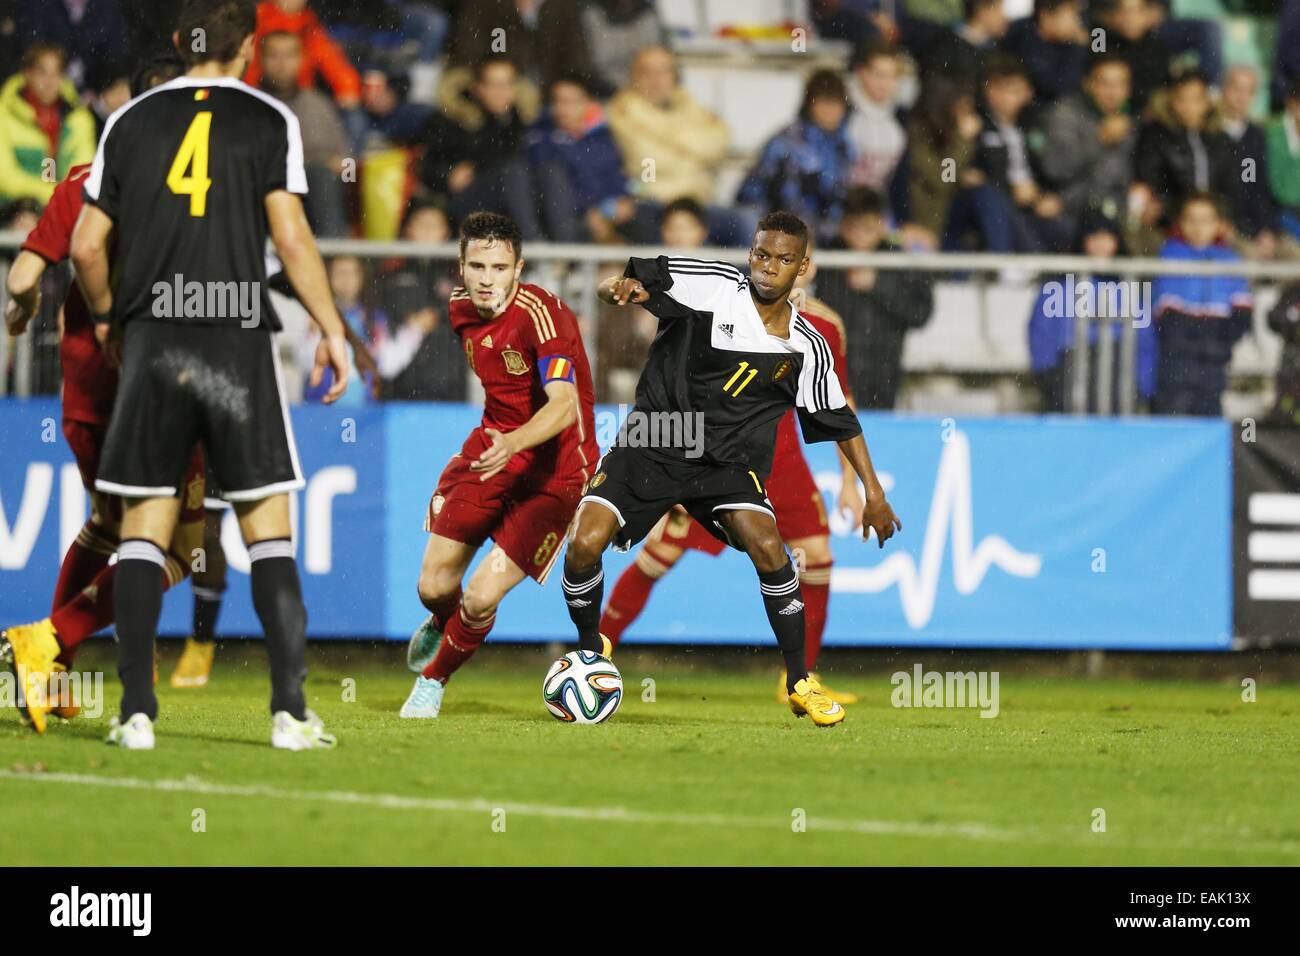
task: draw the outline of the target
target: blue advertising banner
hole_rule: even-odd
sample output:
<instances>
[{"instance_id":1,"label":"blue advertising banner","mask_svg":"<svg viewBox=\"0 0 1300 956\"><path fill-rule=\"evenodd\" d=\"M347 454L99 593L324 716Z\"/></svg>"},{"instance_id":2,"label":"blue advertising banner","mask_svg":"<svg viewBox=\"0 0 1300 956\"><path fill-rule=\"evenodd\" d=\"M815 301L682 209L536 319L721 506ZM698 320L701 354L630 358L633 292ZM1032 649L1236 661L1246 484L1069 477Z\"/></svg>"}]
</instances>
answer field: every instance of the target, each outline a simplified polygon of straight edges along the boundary
<instances>
[{"instance_id":1,"label":"blue advertising banner","mask_svg":"<svg viewBox=\"0 0 1300 956\"><path fill-rule=\"evenodd\" d=\"M1041 418L943 419L864 413L862 419L875 463L905 528L882 550L861 538L834 509L841 476L833 444L809 446L808 458L826 499L835 561L826 644L1051 648L1228 649L1232 633L1231 462L1228 424L1206 420ZM348 408L296 407L293 417L307 487L295 496L295 538L313 638L405 637L425 616L415 588L426 538L422 526L430 494L444 464L479 418L476 407L450 404ZM88 513L87 499L59 427L57 402L0 401L0 626L46 615L61 556ZM643 616L626 633L628 642L770 643L753 568L744 555L730 550L716 559L692 551L657 585ZM573 640L557 572L543 588L527 580L504 601L492 637L509 640ZM231 514L222 531L232 571L220 629L226 635L258 635L247 587L247 558ZM184 634L190 619L187 584L167 595L163 633ZM606 593L634 556L606 552ZM603 407L598 414L600 438L613 437L619 411Z\"/></svg>"}]
</instances>

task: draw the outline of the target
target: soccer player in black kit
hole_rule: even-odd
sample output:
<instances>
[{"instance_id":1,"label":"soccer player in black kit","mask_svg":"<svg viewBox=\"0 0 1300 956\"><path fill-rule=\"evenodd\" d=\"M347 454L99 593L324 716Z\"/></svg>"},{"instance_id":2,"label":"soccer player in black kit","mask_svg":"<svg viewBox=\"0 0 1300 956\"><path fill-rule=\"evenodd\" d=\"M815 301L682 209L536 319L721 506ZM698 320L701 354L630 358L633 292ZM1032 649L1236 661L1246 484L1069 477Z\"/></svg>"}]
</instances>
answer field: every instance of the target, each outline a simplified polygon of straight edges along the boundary
<instances>
[{"instance_id":1,"label":"soccer player in black kit","mask_svg":"<svg viewBox=\"0 0 1300 956\"><path fill-rule=\"evenodd\" d=\"M846 716L842 706L826 696L804 666L804 616L798 574L784 547L762 483L771 472L778 421L794 406L806 442L835 440L865 486L864 539L873 529L881 545L903 526L888 503L871 462L859 422L841 392L828 343L787 301L797 277L809 268L807 225L791 213L773 212L760 221L749 256L749 275L726 263L674 257L630 258L623 277L604 281L597 292L609 304L640 303L659 319L659 326L637 386L635 408L589 482L565 556L563 591L583 649L609 655L609 640L599 634L603 575L600 555L611 542L624 551L645 536L668 510L680 502L713 535L749 555L755 566L766 611L785 662L791 710L821 726L837 724ZM642 440L646 434L664 436L663 423L677 421L675 436L691 434L687 416L703 424L702 445L680 441L650 445Z\"/></svg>"},{"instance_id":2,"label":"soccer player in black kit","mask_svg":"<svg viewBox=\"0 0 1300 956\"><path fill-rule=\"evenodd\" d=\"M112 360L121 360L121 380L95 487L126 498L114 597L123 699L109 741L131 749L153 749L157 702L153 687L153 650L161 604L161 567L179 510L178 485L196 442L202 443L212 472L235 510L250 555L253 602L265 633L272 679L272 746L291 751L333 746L334 740L305 706L305 612L291 539L288 493L303 487L272 335L279 327L267 289L266 248L269 232L293 288L323 333L312 381L333 369L332 402L346 387L349 366L342 323L299 197L307 191L299 122L283 104L239 81L254 50L255 0L187 0L172 38L188 72L132 100L109 117L84 188L86 201L71 242L77 277L96 321L96 335Z\"/></svg>"}]
</instances>

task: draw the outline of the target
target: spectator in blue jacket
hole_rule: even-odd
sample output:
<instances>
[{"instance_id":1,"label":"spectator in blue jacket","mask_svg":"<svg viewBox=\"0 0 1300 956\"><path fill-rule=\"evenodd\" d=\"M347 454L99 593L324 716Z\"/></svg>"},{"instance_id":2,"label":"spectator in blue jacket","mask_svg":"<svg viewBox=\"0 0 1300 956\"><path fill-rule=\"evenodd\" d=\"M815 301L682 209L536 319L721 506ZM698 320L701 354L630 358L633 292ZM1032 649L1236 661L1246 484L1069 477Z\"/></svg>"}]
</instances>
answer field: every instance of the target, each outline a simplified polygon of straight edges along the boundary
<instances>
[{"instance_id":1,"label":"spectator in blue jacket","mask_svg":"<svg viewBox=\"0 0 1300 956\"><path fill-rule=\"evenodd\" d=\"M1011 23L1002 46L1024 62L1028 70L1037 105L1046 105L1080 89L1089 59L1089 36L1085 27L1078 0L1034 0L1032 16Z\"/></svg>"},{"instance_id":2,"label":"spectator in blue jacket","mask_svg":"<svg viewBox=\"0 0 1300 956\"><path fill-rule=\"evenodd\" d=\"M1159 414L1217 416L1222 414L1221 397L1227 383L1227 369L1234 345L1250 327L1253 308L1251 289L1244 277L1162 276L1156 280L1153 297L1159 352L1156 391L1152 409ZM1187 195L1179 208L1176 230L1161 248L1160 258L1187 261L1240 261L1240 256L1223 241L1225 223L1213 194L1196 192Z\"/></svg>"},{"instance_id":3,"label":"spectator in blue jacket","mask_svg":"<svg viewBox=\"0 0 1300 956\"><path fill-rule=\"evenodd\" d=\"M848 89L843 78L832 70L818 70L808 79L798 119L769 140L738 191L737 202L749 207L760 216L779 208L793 212L814 228L819 241L829 241L834 235L842 209L854 152L847 130L849 109Z\"/></svg>"},{"instance_id":4,"label":"spectator in blue jacket","mask_svg":"<svg viewBox=\"0 0 1300 956\"><path fill-rule=\"evenodd\" d=\"M1111 316L1112 357L1110 409L1118 411L1120 391L1124 386L1120 361L1120 343L1125 321L1135 324L1136 343L1135 380L1138 399L1149 400L1154 391L1156 363L1155 330L1150 321L1150 302L1139 289L1118 280L1115 274L1104 270L1096 274L1083 276L1056 276L1044 283L1027 327L1032 372L1040 390L1042 411L1059 412L1070 410L1071 374L1076 357L1075 342L1076 320L1081 308L1091 313L1090 318ZM1078 253L1112 261L1124 253L1121 205L1112 197L1089 206L1080 217ZM1087 412L1098 410L1098 336L1101 323L1088 321L1088 359Z\"/></svg>"},{"instance_id":5,"label":"spectator in blue jacket","mask_svg":"<svg viewBox=\"0 0 1300 956\"><path fill-rule=\"evenodd\" d=\"M119 0L20 0L17 10L15 33L21 49L37 42L46 42L68 51L68 74L80 90L90 77L100 76L109 65L129 62L131 54L128 28Z\"/></svg>"},{"instance_id":6,"label":"spectator in blue jacket","mask_svg":"<svg viewBox=\"0 0 1300 956\"><path fill-rule=\"evenodd\" d=\"M630 196L620 154L599 101L595 99L585 78L575 72L556 79L548 89L548 109L528 135L528 158L542 206L544 228L551 239L564 242L592 240L603 242L625 239L644 240L636 231L640 213L647 213Z\"/></svg>"}]
</instances>

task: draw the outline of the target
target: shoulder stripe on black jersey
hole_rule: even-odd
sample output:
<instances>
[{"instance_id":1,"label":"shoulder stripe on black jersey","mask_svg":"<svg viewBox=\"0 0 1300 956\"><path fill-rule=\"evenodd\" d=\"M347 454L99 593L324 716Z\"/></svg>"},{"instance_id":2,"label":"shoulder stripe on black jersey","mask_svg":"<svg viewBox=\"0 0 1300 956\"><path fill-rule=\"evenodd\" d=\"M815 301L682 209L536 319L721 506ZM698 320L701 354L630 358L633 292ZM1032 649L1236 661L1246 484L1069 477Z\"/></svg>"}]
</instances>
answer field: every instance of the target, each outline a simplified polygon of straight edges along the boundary
<instances>
[{"instance_id":1,"label":"shoulder stripe on black jersey","mask_svg":"<svg viewBox=\"0 0 1300 956\"><path fill-rule=\"evenodd\" d=\"M829 344L821 333L801 315L796 322L805 329L822 359L822 363L819 367L820 373L817 382L823 408L829 408L829 390L828 377L834 374L834 359Z\"/></svg>"},{"instance_id":2,"label":"shoulder stripe on black jersey","mask_svg":"<svg viewBox=\"0 0 1300 956\"><path fill-rule=\"evenodd\" d=\"M819 332L800 317L795 320L794 327L812 344L814 355L814 393L813 397L814 411L829 408L829 392L826 380L826 375L834 372L829 346Z\"/></svg>"},{"instance_id":3,"label":"shoulder stripe on black jersey","mask_svg":"<svg viewBox=\"0 0 1300 956\"><path fill-rule=\"evenodd\" d=\"M718 260L702 260L686 257L668 257L670 270L675 269L685 270L694 267L710 267L714 270L721 269L738 277L742 275L742 270L732 264Z\"/></svg>"},{"instance_id":4,"label":"shoulder stripe on black jersey","mask_svg":"<svg viewBox=\"0 0 1300 956\"><path fill-rule=\"evenodd\" d=\"M695 265L685 266L669 263L669 274L698 275L715 275L726 279L731 282L738 282L745 277L737 270L727 270L705 265Z\"/></svg>"}]
</instances>

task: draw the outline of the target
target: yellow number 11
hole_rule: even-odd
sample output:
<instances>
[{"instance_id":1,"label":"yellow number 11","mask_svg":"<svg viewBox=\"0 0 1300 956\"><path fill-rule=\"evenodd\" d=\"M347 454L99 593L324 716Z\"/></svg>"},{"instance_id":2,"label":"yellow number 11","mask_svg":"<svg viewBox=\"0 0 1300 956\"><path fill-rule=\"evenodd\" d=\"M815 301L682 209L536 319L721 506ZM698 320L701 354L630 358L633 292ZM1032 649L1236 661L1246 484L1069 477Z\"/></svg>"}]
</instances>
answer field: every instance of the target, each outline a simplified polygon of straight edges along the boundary
<instances>
[{"instance_id":1,"label":"yellow number 11","mask_svg":"<svg viewBox=\"0 0 1300 956\"><path fill-rule=\"evenodd\" d=\"M724 386L724 391L735 397L739 395L743 388L747 386L757 373L757 368L750 368L748 361L742 361L736 371L728 380ZM741 383L736 388L734 393L730 391L731 387L741 375L745 373L748 368L748 373Z\"/></svg>"},{"instance_id":2,"label":"yellow number 11","mask_svg":"<svg viewBox=\"0 0 1300 956\"><path fill-rule=\"evenodd\" d=\"M210 111L196 113L188 129L170 168L166 182L173 193L190 196L190 216L204 218L206 209L206 195L212 184L208 174L209 143L212 115ZM185 172L188 167L191 171L188 177Z\"/></svg>"}]
</instances>

